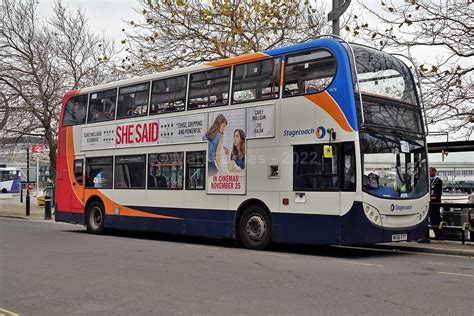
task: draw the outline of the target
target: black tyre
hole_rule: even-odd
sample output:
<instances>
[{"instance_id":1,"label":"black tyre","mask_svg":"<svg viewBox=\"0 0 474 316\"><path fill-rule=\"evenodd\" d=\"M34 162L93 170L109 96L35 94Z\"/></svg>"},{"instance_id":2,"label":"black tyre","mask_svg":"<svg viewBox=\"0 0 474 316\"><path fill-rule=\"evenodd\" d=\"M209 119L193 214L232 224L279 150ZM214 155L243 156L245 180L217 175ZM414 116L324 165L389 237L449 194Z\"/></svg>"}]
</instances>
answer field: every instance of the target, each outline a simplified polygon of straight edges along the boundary
<instances>
[{"instance_id":1,"label":"black tyre","mask_svg":"<svg viewBox=\"0 0 474 316\"><path fill-rule=\"evenodd\" d=\"M265 249L271 241L272 235L272 228L271 219L268 213L261 206L251 206L245 210L240 218L239 225L239 237L244 246L249 249L260 250Z\"/></svg>"},{"instance_id":2,"label":"black tyre","mask_svg":"<svg viewBox=\"0 0 474 316\"><path fill-rule=\"evenodd\" d=\"M93 201L89 206L87 210L86 217L86 228L88 232L95 234L104 234L105 214L105 209L102 203L98 201Z\"/></svg>"},{"instance_id":3,"label":"black tyre","mask_svg":"<svg viewBox=\"0 0 474 316\"><path fill-rule=\"evenodd\" d=\"M2 188L1 192L4 194L6 194L8 192L6 188Z\"/></svg>"}]
</instances>

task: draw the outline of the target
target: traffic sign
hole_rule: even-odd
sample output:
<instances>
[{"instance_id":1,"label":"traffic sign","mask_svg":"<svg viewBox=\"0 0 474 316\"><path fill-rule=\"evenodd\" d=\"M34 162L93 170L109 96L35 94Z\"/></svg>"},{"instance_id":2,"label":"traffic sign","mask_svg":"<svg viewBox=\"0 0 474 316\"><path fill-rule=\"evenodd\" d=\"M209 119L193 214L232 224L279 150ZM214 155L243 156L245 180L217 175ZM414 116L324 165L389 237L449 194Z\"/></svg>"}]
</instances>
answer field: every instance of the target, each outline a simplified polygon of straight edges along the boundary
<instances>
[{"instance_id":1,"label":"traffic sign","mask_svg":"<svg viewBox=\"0 0 474 316\"><path fill-rule=\"evenodd\" d=\"M32 153L35 154L40 154L44 153L44 145L42 144L32 144Z\"/></svg>"}]
</instances>

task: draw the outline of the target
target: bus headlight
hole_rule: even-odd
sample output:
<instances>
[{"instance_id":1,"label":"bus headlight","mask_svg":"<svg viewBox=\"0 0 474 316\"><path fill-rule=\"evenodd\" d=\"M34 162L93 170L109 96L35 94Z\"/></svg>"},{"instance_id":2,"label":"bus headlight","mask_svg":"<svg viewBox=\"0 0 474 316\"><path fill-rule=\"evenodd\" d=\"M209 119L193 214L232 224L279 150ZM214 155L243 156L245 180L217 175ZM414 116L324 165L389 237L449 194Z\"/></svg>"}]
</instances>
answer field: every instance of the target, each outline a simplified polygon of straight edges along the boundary
<instances>
[{"instance_id":1,"label":"bus headlight","mask_svg":"<svg viewBox=\"0 0 474 316\"><path fill-rule=\"evenodd\" d=\"M424 206L422 211L419 215L419 221L421 222L426 219L427 215L428 217L429 209L429 203L426 203L425 206Z\"/></svg>"},{"instance_id":2,"label":"bus headlight","mask_svg":"<svg viewBox=\"0 0 474 316\"><path fill-rule=\"evenodd\" d=\"M382 226L382 218L378 210L374 207L368 204L363 203L364 212L369 220L373 223L377 225Z\"/></svg>"}]
</instances>

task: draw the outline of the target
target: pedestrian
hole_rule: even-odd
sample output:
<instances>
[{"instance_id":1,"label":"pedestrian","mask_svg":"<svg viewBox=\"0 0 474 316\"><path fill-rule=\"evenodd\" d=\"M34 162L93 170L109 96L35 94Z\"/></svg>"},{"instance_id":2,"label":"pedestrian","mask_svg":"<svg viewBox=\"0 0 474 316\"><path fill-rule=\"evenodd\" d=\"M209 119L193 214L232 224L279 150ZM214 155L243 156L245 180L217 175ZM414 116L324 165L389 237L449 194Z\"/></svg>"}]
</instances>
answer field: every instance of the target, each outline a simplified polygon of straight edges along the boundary
<instances>
[{"instance_id":1,"label":"pedestrian","mask_svg":"<svg viewBox=\"0 0 474 316\"><path fill-rule=\"evenodd\" d=\"M430 183L430 201L429 214L430 224L435 227L433 229L435 237L441 237L441 232L439 228L439 225L441 221L440 206L438 205L433 205L433 203L441 203L442 187L442 181L437 175L437 170L433 167L429 167Z\"/></svg>"}]
</instances>

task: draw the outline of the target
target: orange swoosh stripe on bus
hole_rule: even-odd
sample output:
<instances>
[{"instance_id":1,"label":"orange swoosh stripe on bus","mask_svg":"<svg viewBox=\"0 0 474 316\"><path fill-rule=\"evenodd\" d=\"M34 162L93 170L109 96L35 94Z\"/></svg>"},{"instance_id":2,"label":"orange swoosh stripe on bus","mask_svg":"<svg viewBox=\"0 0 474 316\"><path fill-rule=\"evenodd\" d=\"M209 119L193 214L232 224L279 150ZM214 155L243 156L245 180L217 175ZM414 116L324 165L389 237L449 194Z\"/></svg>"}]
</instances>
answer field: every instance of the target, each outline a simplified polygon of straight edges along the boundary
<instances>
[{"instance_id":1,"label":"orange swoosh stripe on bus","mask_svg":"<svg viewBox=\"0 0 474 316\"><path fill-rule=\"evenodd\" d=\"M338 105L335 101L330 95L327 91L323 91L323 92L315 94L307 95L305 97L320 107L328 113L338 124L342 129L348 132L352 132L353 130L347 120L344 114Z\"/></svg>"},{"instance_id":2,"label":"orange swoosh stripe on bus","mask_svg":"<svg viewBox=\"0 0 474 316\"><path fill-rule=\"evenodd\" d=\"M269 56L269 55L261 53L251 53L253 54L248 54L246 55L233 57L206 63L206 65L214 67L219 67L232 65L251 61L255 61L268 58L272 56Z\"/></svg>"},{"instance_id":3,"label":"orange swoosh stripe on bus","mask_svg":"<svg viewBox=\"0 0 474 316\"><path fill-rule=\"evenodd\" d=\"M66 140L67 148L66 146L67 164L67 168L69 175L70 185L78 200L79 200L83 206L84 204L81 198L84 194L84 186L73 185L73 181L75 184L74 165L74 148L73 127L69 125L66 129Z\"/></svg>"},{"instance_id":4,"label":"orange swoosh stripe on bus","mask_svg":"<svg viewBox=\"0 0 474 316\"><path fill-rule=\"evenodd\" d=\"M154 214L137 210L121 205L115 202L109 198L98 189L87 189L84 193L84 187L77 185L72 185L73 180L75 183L75 178L73 170L74 162L74 150L73 127L71 126L66 129L67 137L67 160L69 176L71 183L70 184L74 191L78 200L80 200L83 205L82 201L81 196L84 196L86 202L90 197L95 195L100 197L103 201L107 216L108 215L115 215L115 209L119 207L121 216L128 216L147 217L165 219L183 219L176 217Z\"/></svg>"},{"instance_id":5,"label":"orange swoosh stripe on bus","mask_svg":"<svg viewBox=\"0 0 474 316\"><path fill-rule=\"evenodd\" d=\"M133 216L142 217L146 217L164 219L177 219L181 220L182 218L175 217L156 214L146 212L133 209L119 204L115 202L110 199L99 190L97 189L87 189L86 200L93 196L98 196L102 199L107 215ZM120 211L120 214L115 214L115 210L117 207Z\"/></svg>"}]
</instances>

